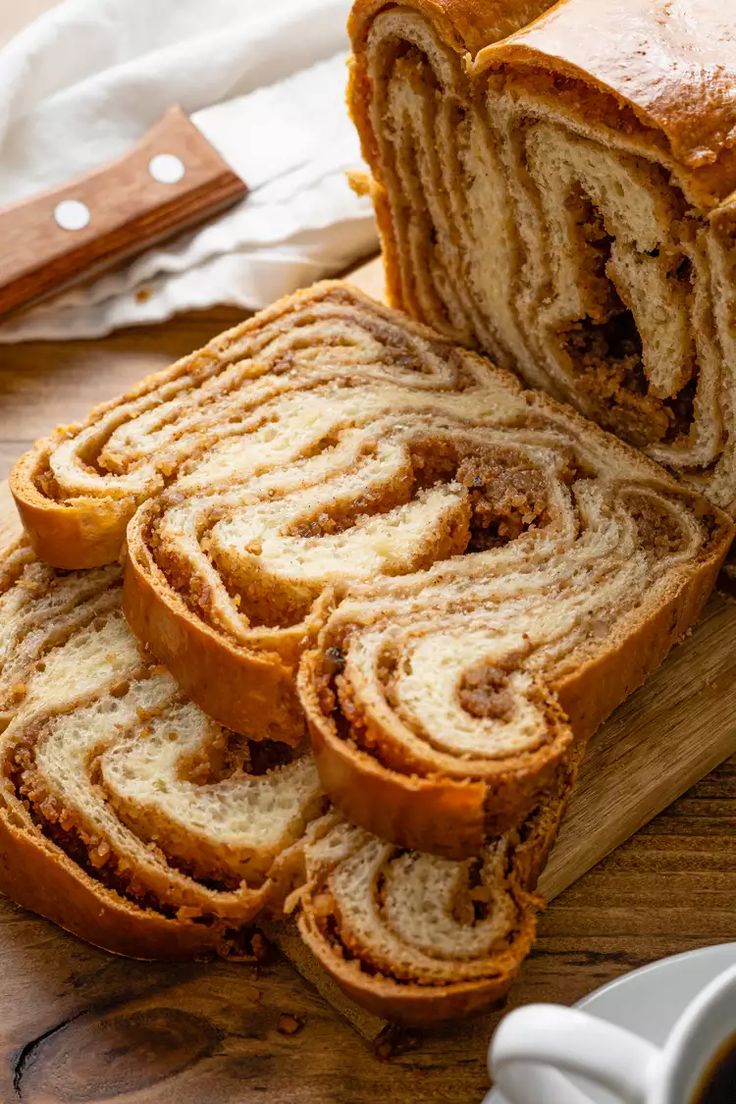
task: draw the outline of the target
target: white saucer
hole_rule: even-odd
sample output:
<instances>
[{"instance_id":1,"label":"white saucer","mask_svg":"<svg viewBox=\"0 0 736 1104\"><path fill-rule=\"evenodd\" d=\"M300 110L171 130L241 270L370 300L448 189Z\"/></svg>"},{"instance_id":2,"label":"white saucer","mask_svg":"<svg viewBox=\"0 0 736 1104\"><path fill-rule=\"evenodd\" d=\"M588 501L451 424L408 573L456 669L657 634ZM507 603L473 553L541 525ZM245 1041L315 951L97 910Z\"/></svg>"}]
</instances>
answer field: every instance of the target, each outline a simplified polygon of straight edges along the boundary
<instances>
[{"instance_id":1,"label":"white saucer","mask_svg":"<svg viewBox=\"0 0 736 1104\"><path fill-rule=\"evenodd\" d=\"M736 964L736 942L699 949L660 960L627 974L600 988L580 1001L576 1006L612 1023L629 1029L656 1044L662 1044L687 1004L708 984L723 971ZM587 1095L592 1104L620 1104L620 1099L575 1079L569 1079ZM493 1089L485 1098L483 1104L507 1104L506 1098Z\"/></svg>"}]
</instances>

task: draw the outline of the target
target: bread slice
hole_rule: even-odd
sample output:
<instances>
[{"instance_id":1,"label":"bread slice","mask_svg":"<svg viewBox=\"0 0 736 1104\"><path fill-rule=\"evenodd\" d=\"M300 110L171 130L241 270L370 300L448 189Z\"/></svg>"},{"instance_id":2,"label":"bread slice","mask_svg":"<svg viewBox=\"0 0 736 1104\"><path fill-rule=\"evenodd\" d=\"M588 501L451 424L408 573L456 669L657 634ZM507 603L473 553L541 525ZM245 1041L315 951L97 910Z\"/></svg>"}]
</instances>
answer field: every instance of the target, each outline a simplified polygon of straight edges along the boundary
<instances>
[{"instance_id":1,"label":"bread slice","mask_svg":"<svg viewBox=\"0 0 736 1104\"><path fill-rule=\"evenodd\" d=\"M69 638L91 624L96 618L120 607L121 568L116 564L87 575L58 575L38 562L27 542L22 541L3 551L0 560L0 732L4 729L22 705L33 700L33 692L28 680L49 649L62 646Z\"/></svg>"},{"instance_id":2,"label":"bread slice","mask_svg":"<svg viewBox=\"0 0 736 1104\"><path fill-rule=\"evenodd\" d=\"M427 1026L501 1004L532 946L536 931L536 915L543 902L532 892L556 835L573 778L565 772L556 778L548 794L520 828L485 843L476 857L459 862L396 847L331 814L310 826L305 844L306 880L286 905L296 910L300 936L317 960L350 998L375 1015L400 1024Z\"/></svg>"},{"instance_id":3,"label":"bread slice","mask_svg":"<svg viewBox=\"0 0 736 1104\"><path fill-rule=\"evenodd\" d=\"M282 392L253 410L251 426L191 459L171 486L142 505L129 524L124 606L129 623L200 707L229 727L260 738L298 740L301 712L293 687L300 663L299 690L324 788L350 821L402 846L458 858L478 853L484 839L517 825L535 806L560 764L655 667L698 616L733 533L728 519L641 456L547 397L522 390L515 378L356 293L329 285L298 301L309 319L320 309L319 340L295 325L278 347L295 349L276 377ZM340 360L346 347L354 351L349 376Z\"/></svg>"},{"instance_id":4,"label":"bread slice","mask_svg":"<svg viewBox=\"0 0 736 1104\"><path fill-rule=\"evenodd\" d=\"M117 567L62 574L38 562L22 544L4 555L0 589L0 676L7 726L0 739L0 888L19 903L32 908L96 945L133 957L176 958L239 952L244 927L265 910L280 914L282 899L301 869L300 839L308 822L323 811L324 804L314 763L306 751L294 754L284 745L254 744L223 729L183 697L172 677L140 649L121 612L121 572Z\"/></svg>"},{"instance_id":5,"label":"bread slice","mask_svg":"<svg viewBox=\"0 0 736 1104\"><path fill-rule=\"evenodd\" d=\"M499 364L518 370L526 381L576 405L582 413L646 451L719 505L736 514L736 405L734 388L736 285L736 155L733 142L736 55L733 15L715 2L670 4L653 0L564 0L519 31L527 12L513 0L499 0L480 16L476 0L406 0L392 5L356 0L350 23L354 51L349 99L372 175L370 183L382 236L391 302L442 332L491 354Z\"/></svg>"},{"instance_id":6,"label":"bread slice","mask_svg":"<svg viewBox=\"0 0 736 1104\"><path fill-rule=\"evenodd\" d=\"M447 362L451 346L443 339L403 327L397 318L340 282L325 282L282 300L167 369L151 375L124 396L94 409L83 423L62 426L19 459L10 476L11 489L33 550L48 564L67 569L100 566L117 560L123 548L127 523L140 503L161 492L188 466L195 469L186 485L189 493L217 482L239 482L280 469L328 447L334 412L331 402L323 412L325 395L354 383L357 388L342 396L340 425L356 416L355 403L368 402L367 415L378 413L391 393L421 407L435 388L447 393L457 389L457 365ZM373 405L368 391L374 383L381 386L381 397ZM418 374L414 362L424 365Z\"/></svg>"},{"instance_id":7,"label":"bread slice","mask_svg":"<svg viewBox=\"0 0 736 1104\"><path fill-rule=\"evenodd\" d=\"M242 953L254 917L281 931L283 897L295 885L288 909L297 912L302 938L326 970L364 1009L401 1023L435 1023L502 999L532 944L540 901L532 892L574 781L571 773L560 774L544 804L521 830L487 844L477 861L455 864L427 855L402 853L348 824L334 810L326 813L308 751L296 756L283 745L250 744L214 724L182 697L169 675L143 655L120 615L120 571L115 567L63 574L38 562L24 543L0 556L0 679L8 702L7 727L0 741L0 890L99 947L138 958L182 958ZM376 915L385 937L392 924L391 908L404 915L423 909L423 930L409 934L409 952L394 940L383 948L380 975L372 966L370 938L363 958L340 949L340 940L349 940L350 914ZM342 889L349 858L370 860L372 881L353 876ZM394 872L387 914L375 897L377 883ZM413 936L441 944L428 952L411 946ZM304 955L286 938L287 951L300 962Z\"/></svg>"}]
</instances>

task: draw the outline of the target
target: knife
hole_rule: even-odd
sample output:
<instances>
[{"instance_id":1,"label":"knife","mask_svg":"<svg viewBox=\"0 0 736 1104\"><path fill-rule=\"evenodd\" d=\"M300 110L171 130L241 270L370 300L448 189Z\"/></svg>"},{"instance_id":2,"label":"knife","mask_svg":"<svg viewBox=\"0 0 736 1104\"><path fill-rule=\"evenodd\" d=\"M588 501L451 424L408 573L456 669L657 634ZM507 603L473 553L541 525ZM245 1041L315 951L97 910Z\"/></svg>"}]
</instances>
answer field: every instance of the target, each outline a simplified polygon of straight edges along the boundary
<instances>
[{"instance_id":1,"label":"knife","mask_svg":"<svg viewBox=\"0 0 736 1104\"><path fill-rule=\"evenodd\" d=\"M0 315L22 308L75 283L113 267L174 234L202 222L241 199L249 188L205 136L208 114L218 111L218 106L196 113L197 126L179 106L172 107L127 154L69 183L0 209Z\"/></svg>"}]
</instances>

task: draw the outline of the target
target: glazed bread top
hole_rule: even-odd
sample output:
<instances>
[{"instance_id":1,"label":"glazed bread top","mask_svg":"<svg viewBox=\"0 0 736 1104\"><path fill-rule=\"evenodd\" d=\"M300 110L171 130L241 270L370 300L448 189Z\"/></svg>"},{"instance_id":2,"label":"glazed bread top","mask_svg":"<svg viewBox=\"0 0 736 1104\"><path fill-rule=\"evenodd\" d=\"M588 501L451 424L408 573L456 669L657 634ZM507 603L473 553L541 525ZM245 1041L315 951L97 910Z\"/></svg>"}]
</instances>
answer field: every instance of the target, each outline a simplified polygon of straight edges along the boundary
<instances>
[{"instance_id":1,"label":"glazed bread top","mask_svg":"<svg viewBox=\"0 0 736 1104\"><path fill-rule=\"evenodd\" d=\"M474 55L487 45L505 37L522 28L551 6L551 0L407 0L399 6L408 10L415 10L431 18L449 45L461 51ZM358 43L367 33L371 21L377 13L389 7L397 7L386 0L356 0L349 18L348 29L354 43Z\"/></svg>"},{"instance_id":2,"label":"glazed bread top","mask_svg":"<svg viewBox=\"0 0 736 1104\"><path fill-rule=\"evenodd\" d=\"M616 134L631 132L632 139L645 153L648 148L672 168L687 193L707 207L725 200L736 187L736 16L728 4L706 0L564 0L532 24L506 40L483 51L475 58L475 72L514 69L529 78L529 69L572 79L570 87L557 80L549 85L550 98L562 94L566 106L578 110L581 121L603 122ZM591 91L603 92L605 98L592 98Z\"/></svg>"},{"instance_id":3,"label":"glazed bread top","mask_svg":"<svg viewBox=\"0 0 736 1104\"><path fill-rule=\"evenodd\" d=\"M727 4L714 0L561 0L556 5L503 3L486 6L473 0L445 3L417 1L395 5L357 0L350 23L355 53L360 56L374 17L389 9L396 19L400 13L417 11L430 20L448 45L474 56L467 59L468 73L518 80L521 95L525 84L536 83L536 92L579 117L583 133L591 125L604 125L619 138L626 133L636 151L659 158L673 170L688 196L708 208L723 202L736 187L736 152L733 147L736 124L736 52L735 17Z\"/></svg>"}]
</instances>

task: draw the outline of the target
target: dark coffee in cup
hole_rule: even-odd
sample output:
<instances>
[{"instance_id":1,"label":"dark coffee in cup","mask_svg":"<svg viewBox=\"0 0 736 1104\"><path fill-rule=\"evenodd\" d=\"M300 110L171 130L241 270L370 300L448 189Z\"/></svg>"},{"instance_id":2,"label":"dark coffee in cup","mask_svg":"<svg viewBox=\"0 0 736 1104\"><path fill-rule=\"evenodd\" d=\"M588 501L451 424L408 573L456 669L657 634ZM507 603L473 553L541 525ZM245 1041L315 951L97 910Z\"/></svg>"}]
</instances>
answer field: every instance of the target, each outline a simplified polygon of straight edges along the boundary
<instances>
[{"instance_id":1,"label":"dark coffee in cup","mask_svg":"<svg viewBox=\"0 0 736 1104\"><path fill-rule=\"evenodd\" d=\"M719 1049L710 1063L693 1098L692 1104L736 1104L736 1035L732 1035Z\"/></svg>"}]
</instances>

